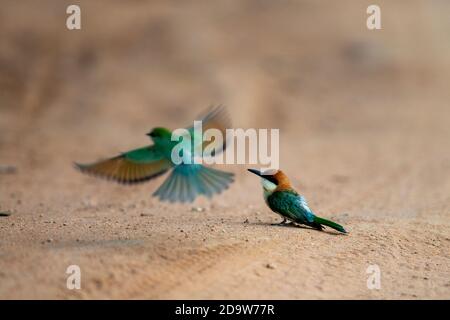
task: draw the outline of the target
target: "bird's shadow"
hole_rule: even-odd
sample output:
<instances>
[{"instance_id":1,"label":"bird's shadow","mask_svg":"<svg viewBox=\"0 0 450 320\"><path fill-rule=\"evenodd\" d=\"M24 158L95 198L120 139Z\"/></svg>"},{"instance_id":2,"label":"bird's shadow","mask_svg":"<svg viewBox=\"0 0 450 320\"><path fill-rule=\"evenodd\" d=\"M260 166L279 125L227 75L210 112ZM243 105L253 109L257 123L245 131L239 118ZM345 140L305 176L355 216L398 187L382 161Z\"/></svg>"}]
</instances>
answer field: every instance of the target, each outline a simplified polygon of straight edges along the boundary
<instances>
[{"instance_id":1,"label":"bird's shadow","mask_svg":"<svg viewBox=\"0 0 450 320\"><path fill-rule=\"evenodd\" d=\"M288 227L289 228L298 228L310 230L327 233L328 234L336 236L345 236L349 234L347 233L343 233L328 229L320 230L310 227L297 224L293 223L280 224L276 224L264 222L255 222L250 224L254 225L275 227L284 228Z\"/></svg>"}]
</instances>

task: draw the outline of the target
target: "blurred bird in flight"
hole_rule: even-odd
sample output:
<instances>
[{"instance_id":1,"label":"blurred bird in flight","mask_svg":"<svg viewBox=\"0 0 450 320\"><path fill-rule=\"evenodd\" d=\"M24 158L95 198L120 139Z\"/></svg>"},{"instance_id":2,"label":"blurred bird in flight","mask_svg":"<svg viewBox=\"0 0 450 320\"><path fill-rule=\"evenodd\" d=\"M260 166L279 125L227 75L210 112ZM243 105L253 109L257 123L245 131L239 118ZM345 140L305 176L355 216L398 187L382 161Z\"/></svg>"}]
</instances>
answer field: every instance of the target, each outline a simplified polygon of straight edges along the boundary
<instances>
[{"instance_id":1,"label":"blurred bird in flight","mask_svg":"<svg viewBox=\"0 0 450 320\"><path fill-rule=\"evenodd\" d=\"M171 157L173 147L180 142L171 140L172 132L168 129L161 127L157 127L147 134L153 140L153 145L132 150L108 159L89 164L74 164L81 172L125 184L134 184L150 180L172 169L171 174L153 194L162 201L177 202L193 202L198 195L203 195L209 198L226 190L234 180L232 173L206 167L201 164L191 163L174 164ZM227 129L231 127L231 121L224 106L215 107L201 119L203 130L212 129L219 129L224 137ZM193 141L198 132L191 126L188 130ZM226 146L225 139L219 152L224 150ZM199 141L203 141L201 136Z\"/></svg>"},{"instance_id":2,"label":"blurred bird in flight","mask_svg":"<svg viewBox=\"0 0 450 320\"><path fill-rule=\"evenodd\" d=\"M266 203L270 209L281 216L283 220L279 225L286 224L288 220L295 223L306 225L319 230L323 230L323 226L327 226L343 233L348 233L340 224L316 216L309 207L304 197L299 194L293 189L287 176L280 170L274 171L267 174L255 169L249 169L247 170L261 177L264 198Z\"/></svg>"}]
</instances>

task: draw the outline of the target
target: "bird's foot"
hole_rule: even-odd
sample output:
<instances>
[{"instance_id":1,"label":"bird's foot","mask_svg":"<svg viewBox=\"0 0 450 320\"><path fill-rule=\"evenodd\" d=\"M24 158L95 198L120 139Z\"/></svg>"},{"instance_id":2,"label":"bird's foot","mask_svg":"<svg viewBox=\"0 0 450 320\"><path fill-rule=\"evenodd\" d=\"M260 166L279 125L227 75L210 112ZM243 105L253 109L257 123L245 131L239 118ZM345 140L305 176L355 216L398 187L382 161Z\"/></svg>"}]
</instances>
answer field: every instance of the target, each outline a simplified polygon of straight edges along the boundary
<instances>
[{"instance_id":1,"label":"bird's foot","mask_svg":"<svg viewBox=\"0 0 450 320\"><path fill-rule=\"evenodd\" d=\"M286 224L287 222L287 220L286 219L282 219L284 220L279 223L274 223L270 225L277 226L282 226Z\"/></svg>"}]
</instances>

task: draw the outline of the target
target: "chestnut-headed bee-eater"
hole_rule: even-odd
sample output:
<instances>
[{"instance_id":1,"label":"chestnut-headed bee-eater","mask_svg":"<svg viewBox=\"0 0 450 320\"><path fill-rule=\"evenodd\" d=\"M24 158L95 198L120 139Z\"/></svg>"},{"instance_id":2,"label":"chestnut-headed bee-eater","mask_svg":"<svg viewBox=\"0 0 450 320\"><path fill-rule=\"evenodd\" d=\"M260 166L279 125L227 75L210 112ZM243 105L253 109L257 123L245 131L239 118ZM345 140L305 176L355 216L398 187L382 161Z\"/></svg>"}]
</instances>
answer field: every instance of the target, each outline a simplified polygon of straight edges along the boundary
<instances>
[{"instance_id":1,"label":"chestnut-headed bee-eater","mask_svg":"<svg viewBox=\"0 0 450 320\"><path fill-rule=\"evenodd\" d=\"M132 150L111 158L88 164L74 164L81 172L115 181L124 184L134 184L147 181L163 174L172 169L171 174L153 194L162 201L177 202L192 202L198 195L203 195L209 198L226 190L234 180L232 173L206 167L195 162L175 164L172 160L172 148L180 142L171 140L172 132L168 129L161 127L156 127L147 134L153 140L153 145ZM230 128L230 119L224 106L215 107L201 119L203 130L214 128L220 130L225 138L227 128ZM188 130L193 141L194 135L199 133L191 126ZM225 149L225 141L219 149L219 153ZM203 141L201 136L199 141Z\"/></svg>"},{"instance_id":2,"label":"chestnut-headed bee-eater","mask_svg":"<svg viewBox=\"0 0 450 320\"><path fill-rule=\"evenodd\" d=\"M273 171L267 174L255 169L249 169L247 170L261 177L261 181L263 189L264 200L271 210L280 215L283 219L280 225L287 223L288 220L295 223L306 225L319 230L323 230L323 226L327 226L343 233L348 233L340 224L316 216L309 207L304 197L299 194L293 189L287 176L280 170Z\"/></svg>"}]
</instances>

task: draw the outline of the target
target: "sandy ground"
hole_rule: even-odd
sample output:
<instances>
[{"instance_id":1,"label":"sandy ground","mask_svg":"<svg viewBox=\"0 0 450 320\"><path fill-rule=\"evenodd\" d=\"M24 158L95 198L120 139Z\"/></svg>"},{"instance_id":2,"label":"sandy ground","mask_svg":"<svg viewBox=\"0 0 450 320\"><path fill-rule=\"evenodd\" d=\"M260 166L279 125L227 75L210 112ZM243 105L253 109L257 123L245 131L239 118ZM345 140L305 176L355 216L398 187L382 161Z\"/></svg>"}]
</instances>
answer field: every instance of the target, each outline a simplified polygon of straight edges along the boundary
<instances>
[{"instance_id":1,"label":"sandy ground","mask_svg":"<svg viewBox=\"0 0 450 320\"><path fill-rule=\"evenodd\" d=\"M0 211L10 211L12 215L0 218L0 298L88 299L93 298L163 298L362 299L450 299L450 116L448 83L450 79L449 3L442 1L381 1L383 30L369 32L365 27L365 1L225 1L220 5L211 2L133 1L82 1L82 31L65 30L65 1L2 1L0 15L0 169ZM280 128L281 166L318 214L343 224L351 233L347 236L301 228L270 226L280 220L264 206L258 179L245 171L246 166L227 166L238 176L229 191L211 201L200 199L191 205L172 205L160 203L150 195L165 178L137 186L125 187L81 175L72 168L72 161L87 162L148 143L145 133L156 124L174 128L188 125L208 104L227 104L236 127ZM65 268L73 264L81 266L81 290L67 290ZM376 263L381 269L381 290L368 290L366 268ZM16 172L4 170L6 165L15 166Z\"/></svg>"}]
</instances>

